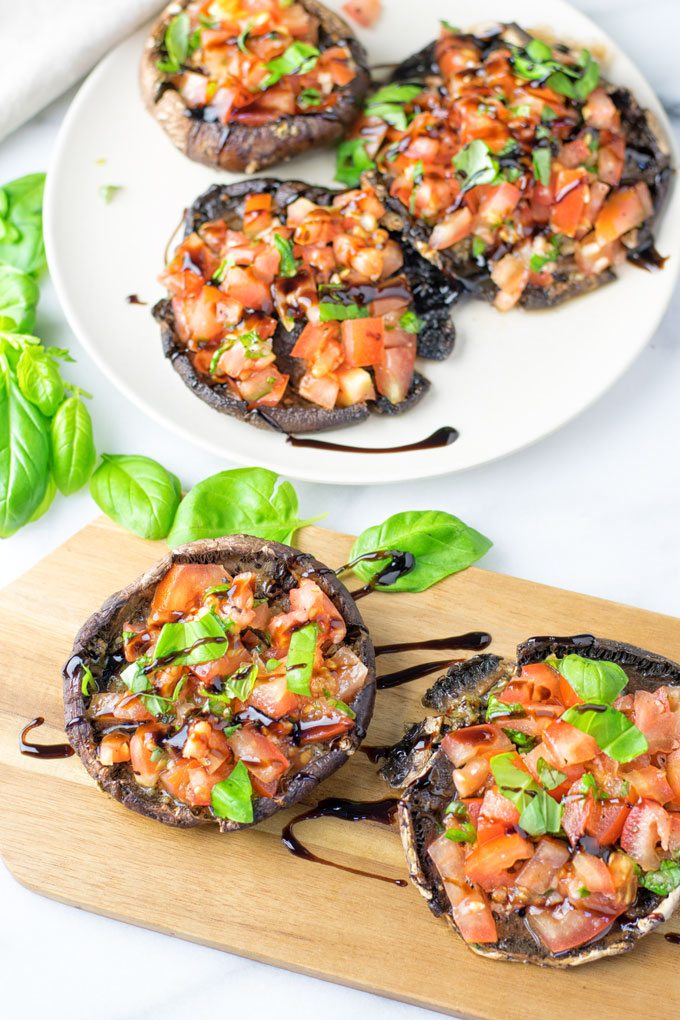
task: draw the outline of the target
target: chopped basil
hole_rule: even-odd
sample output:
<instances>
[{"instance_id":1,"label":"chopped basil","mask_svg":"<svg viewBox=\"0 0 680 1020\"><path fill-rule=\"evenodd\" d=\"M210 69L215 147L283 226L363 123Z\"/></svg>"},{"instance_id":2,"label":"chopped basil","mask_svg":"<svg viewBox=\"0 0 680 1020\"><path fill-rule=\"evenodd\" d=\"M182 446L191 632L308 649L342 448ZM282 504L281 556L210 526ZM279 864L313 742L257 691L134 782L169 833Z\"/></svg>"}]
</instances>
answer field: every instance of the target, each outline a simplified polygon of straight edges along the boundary
<instances>
[{"instance_id":1,"label":"chopped basil","mask_svg":"<svg viewBox=\"0 0 680 1020\"><path fill-rule=\"evenodd\" d=\"M286 677L288 690L304 696L311 696L310 682L313 671L318 630L317 623L309 623L292 633L286 663Z\"/></svg>"},{"instance_id":2,"label":"chopped basil","mask_svg":"<svg viewBox=\"0 0 680 1020\"><path fill-rule=\"evenodd\" d=\"M456 816L458 819L469 820L469 812L467 806L459 800L452 800L444 811L445 815L452 814Z\"/></svg>"},{"instance_id":3,"label":"chopped basil","mask_svg":"<svg viewBox=\"0 0 680 1020\"><path fill-rule=\"evenodd\" d=\"M520 827L533 837L550 833L559 833L562 817L562 806L543 790L539 790L521 812L519 822Z\"/></svg>"},{"instance_id":4,"label":"chopped basil","mask_svg":"<svg viewBox=\"0 0 680 1020\"><path fill-rule=\"evenodd\" d=\"M532 158L534 175L535 179L545 186L549 185L550 181L552 154L549 147L538 147L533 149Z\"/></svg>"},{"instance_id":5,"label":"chopped basil","mask_svg":"<svg viewBox=\"0 0 680 1020\"><path fill-rule=\"evenodd\" d=\"M680 861L665 860L661 862L659 870L644 874L640 879L640 885L659 896L666 896L675 889L680 886Z\"/></svg>"},{"instance_id":6,"label":"chopped basil","mask_svg":"<svg viewBox=\"0 0 680 1020\"><path fill-rule=\"evenodd\" d=\"M226 739L227 738L237 731L237 730L241 728L242 724L238 723L237 724L231 725L224 728L223 733Z\"/></svg>"},{"instance_id":7,"label":"chopped basil","mask_svg":"<svg viewBox=\"0 0 680 1020\"><path fill-rule=\"evenodd\" d=\"M580 898L584 898L592 894L586 886L580 886L577 891Z\"/></svg>"},{"instance_id":8,"label":"chopped basil","mask_svg":"<svg viewBox=\"0 0 680 1020\"><path fill-rule=\"evenodd\" d=\"M189 56L200 44L200 31L190 32L190 18L187 12L182 12L170 20L165 32L163 45L167 56L167 60L157 61L156 67L164 73L172 74L179 73Z\"/></svg>"},{"instance_id":9,"label":"chopped basil","mask_svg":"<svg viewBox=\"0 0 680 1020\"><path fill-rule=\"evenodd\" d=\"M619 664L603 660L592 660L576 654L570 654L564 658L555 660L554 666L566 680L580 698L589 703L611 705L628 684L628 676Z\"/></svg>"},{"instance_id":10,"label":"chopped basil","mask_svg":"<svg viewBox=\"0 0 680 1020\"><path fill-rule=\"evenodd\" d=\"M420 332L423 324L413 309L409 309L400 316L399 323L399 327L410 333L417 334Z\"/></svg>"},{"instance_id":11,"label":"chopped basil","mask_svg":"<svg viewBox=\"0 0 680 1020\"><path fill-rule=\"evenodd\" d=\"M292 242L286 239L277 233L274 233L272 238L274 246L280 255L280 261L278 275L287 278L293 277L297 275L299 264L294 255Z\"/></svg>"},{"instance_id":12,"label":"chopped basil","mask_svg":"<svg viewBox=\"0 0 680 1020\"><path fill-rule=\"evenodd\" d=\"M244 53L248 53L247 42L248 37L255 23L255 19L249 19L244 26L237 38L237 47Z\"/></svg>"},{"instance_id":13,"label":"chopped basil","mask_svg":"<svg viewBox=\"0 0 680 1020\"><path fill-rule=\"evenodd\" d=\"M260 84L259 89L266 90L288 75L301 74L308 72L315 66L320 53L317 48L307 43L296 41L289 46L282 55L266 64L265 68L269 72L267 76Z\"/></svg>"},{"instance_id":14,"label":"chopped basil","mask_svg":"<svg viewBox=\"0 0 680 1020\"><path fill-rule=\"evenodd\" d=\"M587 50L581 51L577 65L562 63L555 59L549 46L534 38L523 51L515 49L511 58L515 73L526 80L543 81L554 91L569 98L583 102L599 83L599 66Z\"/></svg>"},{"instance_id":15,"label":"chopped basil","mask_svg":"<svg viewBox=\"0 0 680 1020\"><path fill-rule=\"evenodd\" d=\"M252 804L253 792L248 771L243 761L239 760L227 779L220 782L213 787L211 798L211 804L213 812L217 817L224 818L243 823L249 823L253 821L253 808Z\"/></svg>"},{"instance_id":16,"label":"chopped basil","mask_svg":"<svg viewBox=\"0 0 680 1020\"><path fill-rule=\"evenodd\" d=\"M205 590L204 595L205 596L212 594L219 594L228 593L234 585L229 582L216 585L210 587Z\"/></svg>"},{"instance_id":17,"label":"chopped basil","mask_svg":"<svg viewBox=\"0 0 680 1020\"><path fill-rule=\"evenodd\" d=\"M166 752L160 747L155 747L151 753L150 756L151 761L155 763L162 759L166 756Z\"/></svg>"},{"instance_id":18,"label":"chopped basil","mask_svg":"<svg viewBox=\"0 0 680 1020\"><path fill-rule=\"evenodd\" d=\"M227 270L233 267L235 263L233 257L227 256L226 258L222 259L212 278L211 282L219 284L224 280Z\"/></svg>"},{"instance_id":19,"label":"chopped basil","mask_svg":"<svg viewBox=\"0 0 680 1020\"><path fill-rule=\"evenodd\" d=\"M463 179L461 194L473 187L484 184L494 184L499 182L500 174L498 161L493 157L487 144L482 139L475 139L463 147L453 158L453 163L456 169Z\"/></svg>"},{"instance_id":20,"label":"chopped basil","mask_svg":"<svg viewBox=\"0 0 680 1020\"><path fill-rule=\"evenodd\" d=\"M534 37L526 47L526 52L532 61L540 62L552 59L552 48L544 42Z\"/></svg>"},{"instance_id":21,"label":"chopped basil","mask_svg":"<svg viewBox=\"0 0 680 1020\"><path fill-rule=\"evenodd\" d=\"M544 254L535 253L531 255L529 266L532 273L539 273L545 265L556 261L559 256L562 239L562 235L557 234L552 237L548 251Z\"/></svg>"},{"instance_id":22,"label":"chopped basil","mask_svg":"<svg viewBox=\"0 0 680 1020\"><path fill-rule=\"evenodd\" d=\"M110 204L118 193L122 190L122 186L109 184L110 185L101 185L98 190L99 195L105 203Z\"/></svg>"},{"instance_id":23,"label":"chopped basil","mask_svg":"<svg viewBox=\"0 0 680 1020\"><path fill-rule=\"evenodd\" d=\"M553 137L552 133L550 129L547 125L543 124L539 124L536 128L535 132L535 136L537 140L548 140L552 141Z\"/></svg>"},{"instance_id":24,"label":"chopped basil","mask_svg":"<svg viewBox=\"0 0 680 1020\"><path fill-rule=\"evenodd\" d=\"M595 778L592 774L585 772L581 778L576 791L585 796L590 792L596 800L601 800L608 799L607 794L599 788Z\"/></svg>"},{"instance_id":25,"label":"chopped basil","mask_svg":"<svg viewBox=\"0 0 680 1020\"><path fill-rule=\"evenodd\" d=\"M452 33L457 34L461 32L461 30L450 23L444 19L440 19L440 23L443 28L448 31Z\"/></svg>"},{"instance_id":26,"label":"chopped basil","mask_svg":"<svg viewBox=\"0 0 680 1020\"><path fill-rule=\"evenodd\" d=\"M341 321L369 317L369 309L364 306L360 306L354 303L345 305L333 302L320 302L319 306L320 318L321 322L334 321Z\"/></svg>"},{"instance_id":27,"label":"chopped basil","mask_svg":"<svg viewBox=\"0 0 680 1020\"><path fill-rule=\"evenodd\" d=\"M354 710L342 700L334 698L325 693L327 702L334 708L352 719L356 719L356 714Z\"/></svg>"},{"instance_id":28,"label":"chopped basil","mask_svg":"<svg viewBox=\"0 0 680 1020\"><path fill-rule=\"evenodd\" d=\"M214 642L208 641L193 647L198 642L204 639L217 637L223 639L231 623L220 618L211 611L196 619L164 624L154 650L156 660L182 652L172 660L172 665L194 665L215 660L225 655L225 640Z\"/></svg>"},{"instance_id":29,"label":"chopped basil","mask_svg":"<svg viewBox=\"0 0 680 1020\"><path fill-rule=\"evenodd\" d=\"M601 706L591 709L587 705L570 707L562 716L562 720L592 736L601 750L610 757L621 763L626 763L648 751L648 743L644 735L624 714L613 708Z\"/></svg>"},{"instance_id":30,"label":"chopped basil","mask_svg":"<svg viewBox=\"0 0 680 1020\"><path fill-rule=\"evenodd\" d=\"M266 340L259 335L256 330L249 330L241 334L235 334L229 335L224 343L219 346L212 356L209 371L213 374L217 369L222 354L232 348L237 342L241 343L245 350L245 357L251 360L257 360L269 354L269 346Z\"/></svg>"},{"instance_id":31,"label":"chopped basil","mask_svg":"<svg viewBox=\"0 0 680 1020\"><path fill-rule=\"evenodd\" d=\"M583 69L582 76L575 82L574 87L576 97L582 101L585 101L591 92L597 87L600 77L600 73L599 64L592 57L588 50L583 49L579 57L579 63Z\"/></svg>"},{"instance_id":32,"label":"chopped basil","mask_svg":"<svg viewBox=\"0 0 680 1020\"><path fill-rule=\"evenodd\" d=\"M359 185L362 173L367 170L375 168L375 164L368 154L366 148L366 141L362 138L354 138L341 142L336 151L336 159L335 180L349 187L355 187Z\"/></svg>"},{"instance_id":33,"label":"chopped basil","mask_svg":"<svg viewBox=\"0 0 680 1020\"><path fill-rule=\"evenodd\" d=\"M514 715L522 717L526 715L524 706L518 703L506 703L502 701L495 695L491 694L488 699L486 714L486 722L495 720L496 718Z\"/></svg>"},{"instance_id":34,"label":"chopped basil","mask_svg":"<svg viewBox=\"0 0 680 1020\"><path fill-rule=\"evenodd\" d=\"M514 764L516 752L506 752L495 756L490 759L490 766L497 785L501 788L501 792L506 796L506 789L537 792L540 788L529 773L518 767Z\"/></svg>"},{"instance_id":35,"label":"chopped basil","mask_svg":"<svg viewBox=\"0 0 680 1020\"><path fill-rule=\"evenodd\" d=\"M472 241L472 254L474 259L477 260L481 259L486 250L486 244L481 237L473 236Z\"/></svg>"},{"instance_id":36,"label":"chopped basil","mask_svg":"<svg viewBox=\"0 0 680 1020\"><path fill-rule=\"evenodd\" d=\"M142 669L149 661L147 656L142 656L126 667L120 674L120 678L132 694L139 694L143 699L144 705L151 714L155 716L163 715L164 705L167 700L155 694L147 676Z\"/></svg>"},{"instance_id":37,"label":"chopped basil","mask_svg":"<svg viewBox=\"0 0 680 1020\"><path fill-rule=\"evenodd\" d=\"M297 100L298 106L304 109L317 106L321 104L323 100L323 96L319 90L315 88L306 88L298 95Z\"/></svg>"},{"instance_id":38,"label":"chopped basil","mask_svg":"<svg viewBox=\"0 0 680 1020\"><path fill-rule=\"evenodd\" d=\"M531 107L527 104L518 104L520 105L513 106L509 108L509 113L514 117L522 118L526 118L530 117L531 113Z\"/></svg>"},{"instance_id":39,"label":"chopped basil","mask_svg":"<svg viewBox=\"0 0 680 1020\"><path fill-rule=\"evenodd\" d=\"M544 786L546 790L550 791L558 787L567 779L567 775L559 770L548 765L544 758L539 757L536 767L540 782Z\"/></svg>"},{"instance_id":40,"label":"chopped basil","mask_svg":"<svg viewBox=\"0 0 680 1020\"><path fill-rule=\"evenodd\" d=\"M222 695L230 700L235 698L240 701L245 702L252 691L256 681L258 673L257 667L254 663L250 666L246 665L241 667L233 674L222 682Z\"/></svg>"},{"instance_id":41,"label":"chopped basil","mask_svg":"<svg viewBox=\"0 0 680 1020\"><path fill-rule=\"evenodd\" d=\"M556 114L554 110L548 105L544 105L544 106L541 112L541 117L542 121L547 122L551 122L556 118Z\"/></svg>"},{"instance_id":42,"label":"chopped basil","mask_svg":"<svg viewBox=\"0 0 680 1020\"><path fill-rule=\"evenodd\" d=\"M446 838L454 842L461 842L474 843L477 837L477 830L471 822L467 821L461 821L457 827L447 828L444 834Z\"/></svg>"},{"instance_id":43,"label":"chopped basil","mask_svg":"<svg viewBox=\"0 0 680 1020\"><path fill-rule=\"evenodd\" d=\"M81 692L83 696L88 697L93 693L98 690L98 686L88 665L83 663L81 667Z\"/></svg>"},{"instance_id":44,"label":"chopped basil","mask_svg":"<svg viewBox=\"0 0 680 1020\"><path fill-rule=\"evenodd\" d=\"M281 660L273 658L269 658L265 664L265 667L269 673L279 668L281 664Z\"/></svg>"},{"instance_id":45,"label":"chopped basil","mask_svg":"<svg viewBox=\"0 0 680 1020\"><path fill-rule=\"evenodd\" d=\"M423 91L423 85L418 83L391 83L380 88L368 101L365 108L365 113L369 116L374 116L383 120L391 126L400 131L406 131L410 119L403 107L418 96Z\"/></svg>"},{"instance_id":46,"label":"chopped basil","mask_svg":"<svg viewBox=\"0 0 680 1020\"><path fill-rule=\"evenodd\" d=\"M517 747L523 751L528 751L533 749L537 742L536 738L521 731L511 728L503 728L503 732Z\"/></svg>"}]
</instances>

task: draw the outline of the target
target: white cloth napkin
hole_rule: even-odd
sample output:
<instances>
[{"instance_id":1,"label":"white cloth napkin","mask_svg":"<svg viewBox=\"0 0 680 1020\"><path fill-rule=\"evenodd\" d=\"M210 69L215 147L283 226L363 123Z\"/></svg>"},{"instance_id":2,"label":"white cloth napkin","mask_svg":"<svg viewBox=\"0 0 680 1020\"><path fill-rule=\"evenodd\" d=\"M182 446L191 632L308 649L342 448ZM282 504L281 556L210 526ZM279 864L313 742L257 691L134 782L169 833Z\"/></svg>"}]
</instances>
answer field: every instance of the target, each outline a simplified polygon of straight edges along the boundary
<instances>
[{"instance_id":1,"label":"white cloth napkin","mask_svg":"<svg viewBox=\"0 0 680 1020\"><path fill-rule=\"evenodd\" d=\"M94 66L97 61L128 35L164 6L163 0L18 0L0 0L0 37L3 43L0 64L0 139L56 98Z\"/></svg>"}]
</instances>

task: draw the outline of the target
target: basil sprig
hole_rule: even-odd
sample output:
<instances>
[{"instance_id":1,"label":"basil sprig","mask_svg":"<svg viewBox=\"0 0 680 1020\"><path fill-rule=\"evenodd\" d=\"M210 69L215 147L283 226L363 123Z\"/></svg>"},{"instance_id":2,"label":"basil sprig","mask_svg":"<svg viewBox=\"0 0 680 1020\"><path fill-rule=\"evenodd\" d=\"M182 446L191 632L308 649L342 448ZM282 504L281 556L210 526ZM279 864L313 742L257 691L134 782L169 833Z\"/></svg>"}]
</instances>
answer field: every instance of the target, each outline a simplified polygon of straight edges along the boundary
<instances>
[{"instance_id":1,"label":"basil sprig","mask_svg":"<svg viewBox=\"0 0 680 1020\"><path fill-rule=\"evenodd\" d=\"M647 752L648 743L643 733L621 712L611 707L597 705L591 709L586 705L569 708L561 717L563 721L592 736L601 750L616 761L626 763Z\"/></svg>"},{"instance_id":2,"label":"basil sprig","mask_svg":"<svg viewBox=\"0 0 680 1020\"><path fill-rule=\"evenodd\" d=\"M412 554L416 560L413 569L388 587L378 585L377 590L421 592L448 576L466 568L481 558L491 547L491 541L456 517L444 511L409 511L393 515L381 524L367 529L358 536L351 549L350 558L354 559L367 553L388 549ZM352 568L355 574L367 583L389 563L387 559L379 561L361 561Z\"/></svg>"},{"instance_id":3,"label":"basil sprig","mask_svg":"<svg viewBox=\"0 0 680 1020\"><path fill-rule=\"evenodd\" d=\"M97 505L114 521L142 538L158 540L167 536L172 525L181 497L181 485L179 479L154 460L143 456L103 454L101 462L90 479L90 492Z\"/></svg>"},{"instance_id":4,"label":"basil sprig","mask_svg":"<svg viewBox=\"0 0 680 1020\"><path fill-rule=\"evenodd\" d=\"M360 184L362 173L375 167L375 163L368 154L365 141L362 137L342 141L336 151L336 159L335 180L351 188L356 187Z\"/></svg>"},{"instance_id":5,"label":"basil sprig","mask_svg":"<svg viewBox=\"0 0 680 1020\"><path fill-rule=\"evenodd\" d=\"M563 63L554 58L552 48L540 40L533 38L524 50L515 49L511 57L512 64L515 72L518 76L527 80L545 82L547 86L557 93L583 103L598 84L600 76L599 64L592 57L588 50L582 50L575 65Z\"/></svg>"},{"instance_id":6,"label":"basil sprig","mask_svg":"<svg viewBox=\"0 0 680 1020\"><path fill-rule=\"evenodd\" d=\"M520 812L519 824L528 834L533 836L559 832L562 815L562 808L533 778L530 774L517 766L514 762L516 756L514 752L507 752L490 758L492 773L502 795L514 803Z\"/></svg>"},{"instance_id":7,"label":"basil sprig","mask_svg":"<svg viewBox=\"0 0 680 1020\"><path fill-rule=\"evenodd\" d=\"M164 35L163 45L168 59L157 61L156 65L158 69L164 73L173 74L179 73L191 54L200 46L200 30L191 31L190 17L185 11L170 19Z\"/></svg>"},{"instance_id":8,"label":"basil sprig","mask_svg":"<svg viewBox=\"0 0 680 1020\"><path fill-rule=\"evenodd\" d=\"M398 130L405 131L411 118L407 114L404 107L418 96L423 90L423 85L419 83L392 83L384 86L371 96L366 105L365 110L366 115L378 117Z\"/></svg>"},{"instance_id":9,"label":"basil sprig","mask_svg":"<svg viewBox=\"0 0 680 1020\"><path fill-rule=\"evenodd\" d=\"M211 797L211 805L213 813L218 817L225 818L242 823L249 823L253 821L253 791L248 771L243 761L239 760L227 779L218 783L213 787Z\"/></svg>"},{"instance_id":10,"label":"basil sprig","mask_svg":"<svg viewBox=\"0 0 680 1020\"><path fill-rule=\"evenodd\" d=\"M320 52L314 45L297 41L288 46L282 55L264 65L268 73L259 86L260 90L265 90L277 83L285 76L290 75L304 74L310 70L316 65Z\"/></svg>"},{"instance_id":11,"label":"basil sprig","mask_svg":"<svg viewBox=\"0 0 680 1020\"><path fill-rule=\"evenodd\" d=\"M446 838L453 842L460 842L475 843L477 836L477 831L474 825L468 821L461 821L456 824L458 825L447 828L444 834Z\"/></svg>"},{"instance_id":12,"label":"basil sprig","mask_svg":"<svg viewBox=\"0 0 680 1020\"><path fill-rule=\"evenodd\" d=\"M286 678L288 690L303 696L311 696L310 681L313 673L318 627L317 623L309 623L292 633L286 663Z\"/></svg>"},{"instance_id":13,"label":"basil sprig","mask_svg":"<svg viewBox=\"0 0 680 1020\"><path fill-rule=\"evenodd\" d=\"M532 836L538 836L550 833L555 834L560 831L563 809L561 804L556 801L544 790L539 790L529 801L521 812L519 822L520 827Z\"/></svg>"},{"instance_id":14,"label":"basil sprig","mask_svg":"<svg viewBox=\"0 0 680 1020\"><path fill-rule=\"evenodd\" d=\"M592 660L576 654L571 654L563 658L551 660L551 664L565 678L576 694L586 702L607 705L611 705L627 686L628 676L619 664L603 660Z\"/></svg>"}]
</instances>

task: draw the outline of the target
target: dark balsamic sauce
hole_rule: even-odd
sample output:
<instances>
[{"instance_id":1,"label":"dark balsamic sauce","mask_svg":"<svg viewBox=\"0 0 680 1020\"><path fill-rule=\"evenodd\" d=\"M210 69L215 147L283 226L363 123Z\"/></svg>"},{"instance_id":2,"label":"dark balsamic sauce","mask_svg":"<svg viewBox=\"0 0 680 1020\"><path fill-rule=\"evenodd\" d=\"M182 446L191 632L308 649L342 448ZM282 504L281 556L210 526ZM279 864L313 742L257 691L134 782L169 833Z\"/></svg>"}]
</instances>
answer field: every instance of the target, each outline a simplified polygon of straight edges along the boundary
<instances>
[{"instance_id":1,"label":"dark balsamic sauce","mask_svg":"<svg viewBox=\"0 0 680 1020\"><path fill-rule=\"evenodd\" d=\"M486 632L479 631L440 638L375 646L375 655L385 655L408 650L463 650L480 651L485 649L492 643L492 636Z\"/></svg>"},{"instance_id":2,"label":"dark balsamic sauce","mask_svg":"<svg viewBox=\"0 0 680 1020\"><path fill-rule=\"evenodd\" d=\"M377 689L382 690L394 688L422 678L430 674L447 668L456 663L464 661L463 659L457 659L437 660L419 664L386 674L377 679Z\"/></svg>"},{"instance_id":3,"label":"dark balsamic sauce","mask_svg":"<svg viewBox=\"0 0 680 1020\"><path fill-rule=\"evenodd\" d=\"M356 601L372 593L378 585L389 586L394 584L401 578L414 569L416 561L414 556L409 552L394 551L393 553L383 551L382 555L368 554L364 557L357 558L356 562L363 558L372 559L384 559L386 555L392 555L389 563L381 570L377 572L365 586L350 593L352 598Z\"/></svg>"},{"instance_id":4,"label":"dark balsamic sauce","mask_svg":"<svg viewBox=\"0 0 680 1020\"><path fill-rule=\"evenodd\" d=\"M29 733L44 724L44 718L40 717L36 717L21 732L19 745L21 754L32 757L44 759L56 759L67 758L75 754L74 749L67 743L44 745L35 744L27 739Z\"/></svg>"},{"instance_id":5,"label":"dark balsamic sauce","mask_svg":"<svg viewBox=\"0 0 680 1020\"><path fill-rule=\"evenodd\" d=\"M390 745L382 745L384 746L362 744L358 749L358 751L366 755L371 763L376 764L387 757L391 749Z\"/></svg>"},{"instance_id":6,"label":"dark balsamic sauce","mask_svg":"<svg viewBox=\"0 0 680 1020\"><path fill-rule=\"evenodd\" d=\"M376 873L354 868L321 858L309 850L294 833L294 827L304 821L326 817L332 817L351 822L372 821L389 827L393 824L399 802L397 798L388 798L380 801L368 802L353 801L340 798L327 798L322 800L313 808L295 817L284 827L281 838L284 845L293 855L306 860L338 869L349 873L382 881L401 887L406 887L408 883L402 879L394 879Z\"/></svg>"},{"instance_id":7,"label":"dark balsamic sauce","mask_svg":"<svg viewBox=\"0 0 680 1020\"><path fill-rule=\"evenodd\" d=\"M218 635L216 636L206 636L199 638L191 645L156 658L142 669L142 673L147 675L153 672L160 667L164 667L171 664L179 658L187 656L198 647L208 644L223 644L228 642L228 635Z\"/></svg>"},{"instance_id":8,"label":"dark balsamic sauce","mask_svg":"<svg viewBox=\"0 0 680 1020\"><path fill-rule=\"evenodd\" d=\"M138 294L128 294L125 300L128 304L135 305L147 305L148 303L139 298Z\"/></svg>"},{"instance_id":9,"label":"dark balsamic sauce","mask_svg":"<svg viewBox=\"0 0 680 1020\"><path fill-rule=\"evenodd\" d=\"M675 945L680 945L680 933L671 932L664 934L664 939L668 942Z\"/></svg>"},{"instance_id":10,"label":"dark balsamic sauce","mask_svg":"<svg viewBox=\"0 0 680 1020\"><path fill-rule=\"evenodd\" d=\"M662 257L655 247L651 242L645 247L636 251L629 252L627 256L627 261L639 268L649 271L663 270L668 257Z\"/></svg>"},{"instance_id":11,"label":"dark balsamic sauce","mask_svg":"<svg viewBox=\"0 0 680 1020\"><path fill-rule=\"evenodd\" d=\"M350 452L364 454L385 454L434 449L449 446L459 438L458 430L450 426L445 426L436 430L429 436L422 440L407 444L391 447L359 447L317 439L299 437L288 435L286 441L291 446L299 448L308 448L342 452Z\"/></svg>"}]
</instances>

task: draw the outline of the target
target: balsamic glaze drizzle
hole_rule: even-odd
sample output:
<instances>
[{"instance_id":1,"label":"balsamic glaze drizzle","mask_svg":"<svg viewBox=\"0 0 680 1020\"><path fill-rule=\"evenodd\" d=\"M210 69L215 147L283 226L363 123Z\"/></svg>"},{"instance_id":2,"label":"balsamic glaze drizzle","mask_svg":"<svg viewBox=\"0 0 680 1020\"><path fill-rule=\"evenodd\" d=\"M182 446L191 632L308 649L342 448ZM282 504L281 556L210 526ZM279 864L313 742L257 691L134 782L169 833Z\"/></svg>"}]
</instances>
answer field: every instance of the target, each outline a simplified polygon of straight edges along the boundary
<instances>
[{"instance_id":1,"label":"balsamic glaze drizzle","mask_svg":"<svg viewBox=\"0 0 680 1020\"><path fill-rule=\"evenodd\" d=\"M459 438L458 430L450 426L443 426L422 440L411 443L390 447L360 447L317 439L300 437L288 435L286 441L292 447L318 449L340 452L348 452L364 454L389 454L442 448L450 445Z\"/></svg>"},{"instance_id":2,"label":"balsamic glaze drizzle","mask_svg":"<svg viewBox=\"0 0 680 1020\"><path fill-rule=\"evenodd\" d=\"M406 887L408 883L402 879L393 879L386 876L341 864L319 857L307 848L294 833L294 827L304 821L326 817L332 817L351 822L370 821L391 827L395 818L398 804L398 798L388 798L379 801L365 802L355 801L338 798L327 798L322 800L313 808L294 817L282 830L282 841L287 850L299 858L331 867L353 874L376 879L401 887Z\"/></svg>"},{"instance_id":3,"label":"balsamic glaze drizzle","mask_svg":"<svg viewBox=\"0 0 680 1020\"><path fill-rule=\"evenodd\" d=\"M44 724L44 718L40 717L36 717L21 731L19 748L22 755L44 759L51 759L66 758L72 756L75 752L69 743L65 743L46 745L35 744L27 739L29 733Z\"/></svg>"},{"instance_id":4,"label":"balsamic glaze drizzle","mask_svg":"<svg viewBox=\"0 0 680 1020\"><path fill-rule=\"evenodd\" d=\"M135 293L127 295L126 300L127 304L136 305L147 305L149 302L144 301Z\"/></svg>"},{"instance_id":5,"label":"balsamic glaze drizzle","mask_svg":"<svg viewBox=\"0 0 680 1020\"><path fill-rule=\"evenodd\" d=\"M680 933L671 932L664 934L664 939L668 942L675 945L680 945Z\"/></svg>"},{"instance_id":6,"label":"balsamic glaze drizzle","mask_svg":"<svg viewBox=\"0 0 680 1020\"><path fill-rule=\"evenodd\" d=\"M402 577L414 569L416 561L414 556L409 552L396 551L392 553L388 552L376 555L372 553L356 559L355 563L364 558L369 559L384 559L386 555L391 555L390 561L383 569L376 573L366 585L350 593L355 601L368 595L375 590L377 585L389 586L394 584Z\"/></svg>"}]
</instances>

